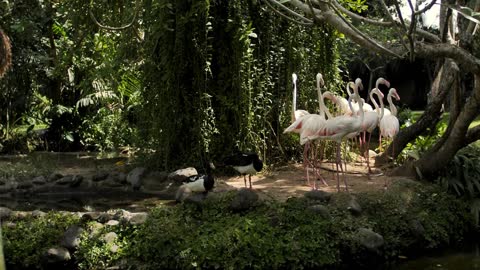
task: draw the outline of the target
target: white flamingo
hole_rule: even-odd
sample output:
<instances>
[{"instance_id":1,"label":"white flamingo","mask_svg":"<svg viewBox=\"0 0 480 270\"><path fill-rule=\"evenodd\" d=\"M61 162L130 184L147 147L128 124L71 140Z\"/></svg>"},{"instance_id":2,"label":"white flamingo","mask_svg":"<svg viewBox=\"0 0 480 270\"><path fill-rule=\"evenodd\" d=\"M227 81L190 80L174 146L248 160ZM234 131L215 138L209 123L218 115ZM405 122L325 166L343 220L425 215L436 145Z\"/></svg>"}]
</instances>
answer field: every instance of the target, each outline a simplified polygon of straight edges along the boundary
<instances>
[{"instance_id":1,"label":"white flamingo","mask_svg":"<svg viewBox=\"0 0 480 270\"><path fill-rule=\"evenodd\" d=\"M296 83L297 79L297 75L294 73L292 73L293 91L292 111L292 122L304 115L310 114L309 113L309 112L305 110L297 110L296 107L297 89Z\"/></svg>"},{"instance_id":2,"label":"white flamingo","mask_svg":"<svg viewBox=\"0 0 480 270\"><path fill-rule=\"evenodd\" d=\"M391 115L384 115L380 121L380 128L379 145L381 150L382 144L381 145L382 136L393 140L393 139L399 131L399 122L396 116L397 110L395 106L392 101L392 96L396 98L399 102L400 98L395 88L390 88L389 92L387 96L387 100L390 106L391 111ZM392 156L393 158L394 149L392 146Z\"/></svg>"},{"instance_id":3,"label":"white flamingo","mask_svg":"<svg viewBox=\"0 0 480 270\"><path fill-rule=\"evenodd\" d=\"M365 111L365 118L362 124L363 137L364 138L360 137L360 148L364 147L365 149L361 150L362 154L366 153L368 172L371 173L371 169L369 165L369 144L371 136L372 131L378 126L380 120L379 115L379 110L378 105L373 98L372 92L375 92L379 98L383 99L383 94L378 90L381 83L382 84L387 86L387 87L391 86L389 82L383 78L378 78L375 85L375 88L371 90L370 97L376 109L375 111ZM367 131L369 134L368 142L367 143L366 136ZM382 107L383 109L383 100L381 100Z\"/></svg>"},{"instance_id":4,"label":"white flamingo","mask_svg":"<svg viewBox=\"0 0 480 270\"><path fill-rule=\"evenodd\" d=\"M337 142L337 156L336 160L337 172L337 190L340 191L340 183L339 166L342 173L346 190L348 191L348 185L345 176L343 172L343 168L341 158L341 153L340 149L341 141L349 134L355 132L359 132L361 129L361 124L364 118L364 114L363 110L359 110L360 117L355 113L351 116L345 115L338 116L327 120L324 128L320 130L315 134L309 137L310 140L317 139L317 138L324 139L332 140ZM351 102L352 99L354 99L361 105L363 105L361 100L358 94L358 89L363 87L360 79L357 79L355 83L350 83L353 84L354 94L351 95L348 100L349 106L352 112L354 112Z\"/></svg>"},{"instance_id":5,"label":"white flamingo","mask_svg":"<svg viewBox=\"0 0 480 270\"><path fill-rule=\"evenodd\" d=\"M304 150L303 156L304 160L304 167L306 168L307 184L310 185L309 176L309 166L314 167L313 163L308 160L308 151L310 150L312 141L314 141L308 138L319 130L322 129L326 122L326 107L323 101L323 97L321 91L321 87L324 81L322 76L319 72L316 77L317 85L317 91L319 99L320 114L307 114L302 116L295 120L295 122L285 129L283 133L294 132L300 134L300 144L305 145ZM324 184L327 184L325 180L320 176L320 178ZM314 180L313 188L316 188L315 182ZM327 111L328 115L331 114Z\"/></svg>"}]
</instances>

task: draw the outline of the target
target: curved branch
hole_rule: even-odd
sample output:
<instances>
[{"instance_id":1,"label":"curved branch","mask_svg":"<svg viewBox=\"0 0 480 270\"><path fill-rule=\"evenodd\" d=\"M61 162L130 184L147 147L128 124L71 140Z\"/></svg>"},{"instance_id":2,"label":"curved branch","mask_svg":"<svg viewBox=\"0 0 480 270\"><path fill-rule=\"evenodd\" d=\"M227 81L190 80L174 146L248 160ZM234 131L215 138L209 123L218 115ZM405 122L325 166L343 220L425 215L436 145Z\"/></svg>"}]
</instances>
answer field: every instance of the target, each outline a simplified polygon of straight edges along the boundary
<instances>
[{"instance_id":1,"label":"curved branch","mask_svg":"<svg viewBox=\"0 0 480 270\"><path fill-rule=\"evenodd\" d=\"M402 17L399 8L397 11L399 14L400 23L397 22L397 27L395 27L396 32L401 43L406 50L408 50L408 49L403 39L402 34L399 29L400 28L404 30L404 34L406 34L406 27ZM383 0L381 0L379 1L386 15L392 24L393 25L395 25L396 22L393 17L388 10L388 8ZM398 7L398 4L396 4L396 7Z\"/></svg>"},{"instance_id":2,"label":"curved branch","mask_svg":"<svg viewBox=\"0 0 480 270\"><path fill-rule=\"evenodd\" d=\"M97 26L104 29L114 31L120 30L124 30L132 26L136 20L140 6L140 0L136 0L135 5L135 12L133 17L131 21L127 24L123 26L117 27L113 27L104 25L99 22L96 18L92 11L93 1L93 0L90 3L89 9L88 9L90 17Z\"/></svg>"},{"instance_id":3,"label":"curved branch","mask_svg":"<svg viewBox=\"0 0 480 270\"><path fill-rule=\"evenodd\" d=\"M417 43L416 47L416 51L417 55L424 57L441 58L451 58L461 64L464 69L469 71L473 73L480 73L480 59L477 58L464 49L454 45L446 43L432 44Z\"/></svg>"},{"instance_id":4,"label":"curved branch","mask_svg":"<svg viewBox=\"0 0 480 270\"><path fill-rule=\"evenodd\" d=\"M469 129L465 137L464 144L465 146L478 140L480 140L480 125L478 125L474 127Z\"/></svg>"},{"instance_id":5,"label":"curved branch","mask_svg":"<svg viewBox=\"0 0 480 270\"><path fill-rule=\"evenodd\" d=\"M427 11L433 7L433 5L435 5L437 1L438 0L432 0L432 2L431 2L426 6L422 9L415 12L414 15L419 15Z\"/></svg>"},{"instance_id":6,"label":"curved branch","mask_svg":"<svg viewBox=\"0 0 480 270\"><path fill-rule=\"evenodd\" d=\"M276 1L272 1L272 2L280 7L284 10L291 15L300 19L303 20L308 23L313 24L313 21L307 18L306 18L300 14L290 9L284 5ZM270 0L265 0L268 1Z\"/></svg>"},{"instance_id":7,"label":"curved branch","mask_svg":"<svg viewBox=\"0 0 480 270\"><path fill-rule=\"evenodd\" d=\"M308 19L303 17L303 20L306 22L298 21L282 13L270 4L269 0L264 0L264 1L269 7L270 8L277 14L286 19L294 23L304 25L313 25L313 21L312 21Z\"/></svg>"},{"instance_id":8,"label":"curved branch","mask_svg":"<svg viewBox=\"0 0 480 270\"><path fill-rule=\"evenodd\" d=\"M366 18L355 13L350 11L344 7L335 0L333 0L329 2L343 13L344 13L354 21L355 21L372 24L372 25L385 26L391 26L392 24L391 22L387 22L375 20L367 18Z\"/></svg>"}]
</instances>

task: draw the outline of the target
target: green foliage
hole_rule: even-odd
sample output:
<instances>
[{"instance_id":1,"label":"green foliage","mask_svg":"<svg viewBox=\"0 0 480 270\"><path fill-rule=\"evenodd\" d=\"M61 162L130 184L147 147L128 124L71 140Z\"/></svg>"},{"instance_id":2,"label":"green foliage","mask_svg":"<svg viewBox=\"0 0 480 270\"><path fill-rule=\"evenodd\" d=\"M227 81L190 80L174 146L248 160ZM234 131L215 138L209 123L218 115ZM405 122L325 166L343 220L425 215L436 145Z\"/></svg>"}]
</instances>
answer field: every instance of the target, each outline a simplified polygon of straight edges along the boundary
<instances>
[{"instance_id":1,"label":"green foliage","mask_svg":"<svg viewBox=\"0 0 480 270\"><path fill-rule=\"evenodd\" d=\"M296 155L299 146L290 135L281 135L284 128L289 124L291 104L291 73L296 72L300 77L299 108L315 111L318 105L314 88L315 74L321 71L330 88L335 89L339 79L337 67L338 55L335 46L337 34L333 29L326 27L312 29L290 23L275 15L257 2L239 0L235 1L198 1L193 5L186 5L186 1L178 1L174 4L168 1L153 2L145 14L146 30L146 50L149 54L144 66L145 84L143 94L146 105L141 118L142 136L146 138L147 147L155 151L154 165L158 167L175 167L181 164L196 162L203 153L207 153L213 159L220 159L234 149L258 151L266 165Z\"/></svg>"},{"instance_id":2,"label":"green foliage","mask_svg":"<svg viewBox=\"0 0 480 270\"><path fill-rule=\"evenodd\" d=\"M62 214L53 212L49 212L46 216L38 218L29 218L25 220L16 221L14 227L6 226L2 226L4 248L6 263L14 268L18 267L22 268L39 267L41 262L41 257L47 248L58 245L65 230L70 226L79 222L78 216L71 214Z\"/></svg>"},{"instance_id":3,"label":"green foliage","mask_svg":"<svg viewBox=\"0 0 480 270\"><path fill-rule=\"evenodd\" d=\"M464 148L459 151L450 162L450 163L446 168L444 173L437 180L438 183L447 190L459 196L466 196L470 198L477 197L480 193L480 149L476 146L472 145Z\"/></svg>"},{"instance_id":4,"label":"green foliage","mask_svg":"<svg viewBox=\"0 0 480 270\"><path fill-rule=\"evenodd\" d=\"M91 223L86 225L87 229L82 234L80 238L80 244L74 255L79 263L78 264L79 269L104 269L114 265L117 262L126 255L125 251L129 244L135 232L135 227L122 224L115 226L108 226L95 230L95 226ZM106 241L105 237L103 237L109 233L115 233L117 237L112 241Z\"/></svg>"}]
</instances>

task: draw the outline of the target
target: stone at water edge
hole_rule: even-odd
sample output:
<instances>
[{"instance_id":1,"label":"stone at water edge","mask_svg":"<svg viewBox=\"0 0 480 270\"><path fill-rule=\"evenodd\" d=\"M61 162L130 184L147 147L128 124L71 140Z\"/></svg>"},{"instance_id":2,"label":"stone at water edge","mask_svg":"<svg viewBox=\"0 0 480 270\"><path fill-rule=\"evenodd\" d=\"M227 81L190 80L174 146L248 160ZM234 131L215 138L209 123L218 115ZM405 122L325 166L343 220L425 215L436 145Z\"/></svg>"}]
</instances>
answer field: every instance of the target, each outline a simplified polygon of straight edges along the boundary
<instances>
[{"instance_id":1,"label":"stone at water edge","mask_svg":"<svg viewBox=\"0 0 480 270\"><path fill-rule=\"evenodd\" d=\"M63 177L63 175L59 173L54 173L50 174L47 178L47 182L53 182Z\"/></svg>"},{"instance_id":2,"label":"stone at water edge","mask_svg":"<svg viewBox=\"0 0 480 270\"><path fill-rule=\"evenodd\" d=\"M142 184L142 178L144 175L146 171L146 168L141 167L137 167L128 173L127 178L127 182L130 183L134 191L135 190L139 190Z\"/></svg>"},{"instance_id":3,"label":"stone at water edge","mask_svg":"<svg viewBox=\"0 0 480 270\"><path fill-rule=\"evenodd\" d=\"M80 243L80 236L83 231L84 231L83 228L82 228L77 225L73 225L67 229L64 234L60 244L64 247L71 250L77 249Z\"/></svg>"},{"instance_id":4,"label":"stone at water edge","mask_svg":"<svg viewBox=\"0 0 480 270\"><path fill-rule=\"evenodd\" d=\"M379 253L381 248L384 246L385 242L383 236L369 229L365 228L360 228L356 233L355 238L359 244L367 249L367 250Z\"/></svg>"},{"instance_id":5,"label":"stone at water edge","mask_svg":"<svg viewBox=\"0 0 480 270\"><path fill-rule=\"evenodd\" d=\"M250 189L244 188L242 188L238 191L237 191L236 195L230 204L230 209L234 211L242 211L247 210L252 207L255 206L259 199L259 195Z\"/></svg>"},{"instance_id":6,"label":"stone at water edge","mask_svg":"<svg viewBox=\"0 0 480 270\"><path fill-rule=\"evenodd\" d=\"M13 213L12 210L6 207L0 207L0 220L4 220L10 218L10 217L12 214Z\"/></svg>"},{"instance_id":7,"label":"stone at water edge","mask_svg":"<svg viewBox=\"0 0 480 270\"><path fill-rule=\"evenodd\" d=\"M359 203L353 198L349 201L347 208L347 209L351 214L355 216L359 216L362 212L362 209Z\"/></svg>"},{"instance_id":8,"label":"stone at water edge","mask_svg":"<svg viewBox=\"0 0 480 270\"><path fill-rule=\"evenodd\" d=\"M92 176L92 180L93 182L97 182L102 181L108 178L109 174L108 172L100 172L96 173L96 174Z\"/></svg>"},{"instance_id":9,"label":"stone at water edge","mask_svg":"<svg viewBox=\"0 0 480 270\"><path fill-rule=\"evenodd\" d=\"M47 183L47 179L43 176L38 176L32 179L32 183L36 185L43 185Z\"/></svg>"},{"instance_id":10,"label":"stone at water edge","mask_svg":"<svg viewBox=\"0 0 480 270\"><path fill-rule=\"evenodd\" d=\"M173 172L168 175L168 180L179 183L181 183L191 176L198 175L198 173L196 169L192 167L187 167L189 168L180 169Z\"/></svg>"},{"instance_id":11,"label":"stone at water edge","mask_svg":"<svg viewBox=\"0 0 480 270\"><path fill-rule=\"evenodd\" d=\"M330 213L327 207L323 205L314 205L307 207L307 209L315 213L320 215L321 216L325 219L330 219L331 217Z\"/></svg>"},{"instance_id":12,"label":"stone at water edge","mask_svg":"<svg viewBox=\"0 0 480 270\"><path fill-rule=\"evenodd\" d=\"M330 200L332 196L332 194L321 190L313 190L306 192L304 196L309 199L316 200L328 203Z\"/></svg>"},{"instance_id":13,"label":"stone at water edge","mask_svg":"<svg viewBox=\"0 0 480 270\"><path fill-rule=\"evenodd\" d=\"M48 264L66 263L67 262L71 260L71 256L69 251L66 248L62 247L53 247L51 248L50 248L44 253L43 258L44 262Z\"/></svg>"}]
</instances>

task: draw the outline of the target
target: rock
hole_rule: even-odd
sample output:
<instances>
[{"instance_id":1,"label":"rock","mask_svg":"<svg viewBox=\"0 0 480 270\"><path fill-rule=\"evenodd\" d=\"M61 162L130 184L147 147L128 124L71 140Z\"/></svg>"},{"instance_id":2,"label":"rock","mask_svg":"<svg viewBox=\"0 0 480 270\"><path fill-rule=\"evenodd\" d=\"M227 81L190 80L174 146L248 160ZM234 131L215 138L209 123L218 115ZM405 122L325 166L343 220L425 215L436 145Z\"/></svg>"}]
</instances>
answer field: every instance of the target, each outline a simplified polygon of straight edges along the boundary
<instances>
[{"instance_id":1,"label":"rock","mask_svg":"<svg viewBox=\"0 0 480 270\"><path fill-rule=\"evenodd\" d=\"M25 219L30 216L31 216L31 213L30 212L22 211L13 211L11 217L12 217L16 220L21 220Z\"/></svg>"},{"instance_id":2,"label":"rock","mask_svg":"<svg viewBox=\"0 0 480 270\"><path fill-rule=\"evenodd\" d=\"M206 198L206 194L200 193L193 193L189 194L185 197L183 199L184 202L189 203L195 204L197 205L201 205Z\"/></svg>"},{"instance_id":3,"label":"rock","mask_svg":"<svg viewBox=\"0 0 480 270\"><path fill-rule=\"evenodd\" d=\"M311 205L313 206L309 206L307 209L314 212L314 213L318 214L324 218L326 219L330 219L331 218L330 213L327 207L323 205Z\"/></svg>"},{"instance_id":4,"label":"rock","mask_svg":"<svg viewBox=\"0 0 480 270\"><path fill-rule=\"evenodd\" d=\"M110 226L115 226L119 225L119 221L118 220L114 220L112 219L105 223L105 225Z\"/></svg>"},{"instance_id":5,"label":"rock","mask_svg":"<svg viewBox=\"0 0 480 270\"><path fill-rule=\"evenodd\" d=\"M60 185L66 185L70 184L73 180L73 175L68 175L66 176L65 176L55 181L55 184Z\"/></svg>"},{"instance_id":6,"label":"rock","mask_svg":"<svg viewBox=\"0 0 480 270\"><path fill-rule=\"evenodd\" d=\"M230 209L234 211L243 211L248 209L252 207L258 202L259 198L258 194L251 190L252 189L242 188L236 194L236 195L230 204Z\"/></svg>"},{"instance_id":7,"label":"rock","mask_svg":"<svg viewBox=\"0 0 480 270\"><path fill-rule=\"evenodd\" d=\"M104 227L104 225L98 222L94 221L90 223L89 222L90 228L90 237L95 237L99 236L102 231L102 230Z\"/></svg>"},{"instance_id":8,"label":"rock","mask_svg":"<svg viewBox=\"0 0 480 270\"><path fill-rule=\"evenodd\" d=\"M80 236L83 231L84 231L83 228L82 228L77 225L73 225L66 230L60 243L60 245L70 250L74 250L79 247L80 241Z\"/></svg>"},{"instance_id":9,"label":"rock","mask_svg":"<svg viewBox=\"0 0 480 270\"><path fill-rule=\"evenodd\" d=\"M38 176L32 179L32 183L36 185L43 185L47 183L47 179L43 176Z\"/></svg>"},{"instance_id":10,"label":"rock","mask_svg":"<svg viewBox=\"0 0 480 270\"><path fill-rule=\"evenodd\" d=\"M40 210L36 210L32 211L32 217L37 218L42 217L46 215L46 213Z\"/></svg>"},{"instance_id":11,"label":"rock","mask_svg":"<svg viewBox=\"0 0 480 270\"><path fill-rule=\"evenodd\" d=\"M68 262L71 258L70 252L65 248L63 247L53 247L48 249L45 253L43 257L44 261L48 264L53 264L64 263Z\"/></svg>"},{"instance_id":12,"label":"rock","mask_svg":"<svg viewBox=\"0 0 480 270\"><path fill-rule=\"evenodd\" d=\"M101 212L97 219L98 222L104 223L111 219L112 217L112 215L108 213L104 212L102 214Z\"/></svg>"},{"instance_id":13,"label":"rock","mask_svg":"<svg viewBox=\"0 0 480 270\"><path fill-rule=\"evenodd\" d=\"M148 214L145 212L140 212L138 213L133 213L131 214L129 219L128 220L131 225L139 225L143 224L147 220Z\"/></svg>"},{"instance_id":14,"label":"rock","mask_svg":"<svg viewBox=\"0 0 480 270\"><path fill-rule=\"evenodd\" d=\"M115 242L115 241L118 237L118 235L114 232L110 232L102 236L102 238L107 244L111 244Z\"/></svg>"},{"instance_id":15,"label":"rock","mask_svg":"<svg viewBox=\"0 0 480 270\"><path fill-rule=\"evenodd\" d=\"M92 176L92 181L97 182L102 181L108 178L109 174L108 172L98 172L98 173Z\"/></svg>"},{"instance_id":16,"label":"rock","mask_svg":"<svg viewBox=\"0 0 480 270\"><path fill-rule=\"evenodd\" d=\"M180 169L173 172L168 175L168 180L175 182L180 183L184 182L187 178L191 176L198 175L198 173L196 169L192 167L187 167L189 168Z\"/></svg>"},{"instance_id":17,"label":"rock","mask_svg":"<svg viewBox=\"0 0 480 270\"><path fill-rule=\"evenodd\" d=\"M100 213L98 212L87 212L82 215L81 220L84 222L93 221L97 221L100 216Z\"/></svg>"},{"instance_id":18,"label":"rock","mask_svg":"<svg viewBox=\"0 0 480 270\"><path fill-rule=\"evenodd\" d=\"M316 200L327 203L330 201L332 194L321 190L312 190L308 192L306 192L304 196L309 199Z\"/></svg>"},{"instance_id":19,"label":"rock","mask_svg":"<svg viewBox=\"0 0 480 270\"><path fill-rule=\"evenodd\" d=\"M130 183L134 191L135 190L139 190L142 184L142 178L146 171L146 169L142 167L137 167L128 173L127 178L127 182Z\"/></svg>"},{"instance_id":20,"label":"rock","mask_svg":"<svg viewBox=\"0 0 480 270\"><path fill-rule=\"evenodd\" d=\"M166 185L165 184L168 180L168 174L167 172L153 171L149 173L141 180L145 189L152 190L164 190Z\"/></svg>"},{"instance_id":21,"label":"rock","mask_svg":"<svg viewBox=\"0 0 480 270\"><path fill-rule=\"evenodd\" d=\"M17 189L25 189L23 190L29 189L33 187L33 185L31 181L22 181L17 184Z\"/></svg>"},{"instance_id":22,"label":"rock","mask_svg":"<svg viewBox=\"0 0 480 270\"><path fill-rule=\"evenodd\" d=\"M119 221L123 219L128 219L130 217L131 213L128 211L121 209L119 210L118 210L114 213L113 218L115 220L119 220Z\"/></svg>"},{"instance_id":23,"label":"rock","mask_svg":"<svg viewBox=\"0 0 480 270\"><path fill-rule=\"evenodd\" d=\"M116 183L118 183L122 185L127 183L127 176L125 173L121 172L114 171L109 174L107 178L107 181L112 181Z\"/></svg>"},{"instance_id":24,"label":"rock","mask_svg":"<svg viewBox=\"0 0 480 270\"><path fill-rule=\"evenodd\" d=\"M47 182L53 182L63 177L63 175L59 173L54 173L50 174L47 178Z\"/></svg>"},{"instance_id":25,"label":"rock","mask_svg":"<svg viewBox=\"0 0 480 270\"><path fill-rule=\"evenodd\" d=\"M3 220L10 218L10 217L12 214L12 210L6 207L0 207L0 221Z\"/></svg>"},{"instance_id":26,"label":"rock","mask_svg":"<svg viewBox=\"0 0 480 270\"><path fill-rule=\"evenodd\" d=\"M359 216L362 212L362 209L359 203L353 198L349 201L347 208L351 214L355 216Z\"/></svg>"},{"instance_id":27,"label":"rock","mask_svg":"<svg viewBox=\"0 0 480 270\"><path fill-rule=\"evenodd\" d=\"M74 177L73 175L72 182L68 184L70 185L68 186L72 187L78 187L82 182L84 178L82 175L75 175Z\"/></svg>"},{"instance_id":28,"label":"rock","mask_svg":"<svg viewBox=\"0 0 480 270\"><path fill-rule=\"evenodd\" d=\"M123 187L124 185L122 183L115 181L112 179L109 178L99 183L98 186L103 187L107 187L114 188Z\"/></svg>"},{"instance_id":29,"label":"rock","mask_svg":"<svg viewBox=\"0 0 480 270\"><path fill-rule=\"evenodd\" d=\"M384 245L384 241L383 237L379 234L369 229L364 228L360 228L357 232L355 238L359 244L367 249L367 250L377 252L378 254L380 247L381 249Z\"/></svg>"},{"instance_id":30,"label":"rock","mask_svg":"<svg viewBox=\"0 0 480 270\"><path fill-rule=\"evenodd\" d=\"M409 222L409 227L411 232L417 239L418 240L423 240L425 235L425 229L421 222L418 220L414 219Z\"/></svg>"},{"instance_id":31,"label":"rock","mask_svg":"<svg viewBox=\"0 0 480 270\"><path fill-rule=\"evenodd\" d=\"M1 178L0 179L0 186L1 186L5 185L7 181L5 180L7 179Z\"/></svg>"}]
</instances>

